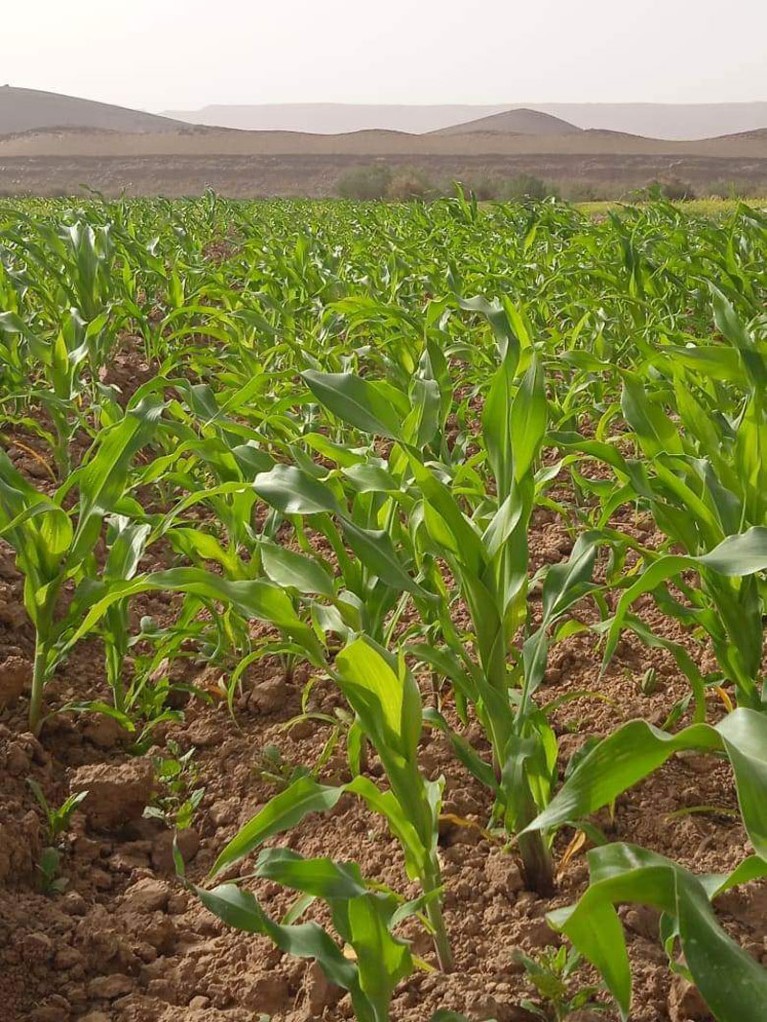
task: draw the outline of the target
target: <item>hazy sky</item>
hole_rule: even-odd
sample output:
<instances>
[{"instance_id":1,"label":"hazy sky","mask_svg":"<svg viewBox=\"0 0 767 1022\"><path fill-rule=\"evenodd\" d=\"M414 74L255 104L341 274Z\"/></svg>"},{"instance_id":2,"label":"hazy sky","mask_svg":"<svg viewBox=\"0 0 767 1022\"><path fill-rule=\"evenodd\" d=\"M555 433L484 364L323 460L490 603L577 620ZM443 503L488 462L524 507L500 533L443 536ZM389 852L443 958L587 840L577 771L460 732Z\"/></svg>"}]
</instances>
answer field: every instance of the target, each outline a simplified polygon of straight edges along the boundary
<instances>
[{"instance_id":1,"label":"hazy sky","mask_svg":"<svg viewBox=\"0 0 767 1022\"><path fill-rule=\"evenodd\" d=\"M767 0L440 0L132 0L7 0L3 3L0 83L57 91L152 110L197 108L207 104L329 101L376 103L467 103L627 101L692 102L767 100Z\"/></svg>"}]
</instances>

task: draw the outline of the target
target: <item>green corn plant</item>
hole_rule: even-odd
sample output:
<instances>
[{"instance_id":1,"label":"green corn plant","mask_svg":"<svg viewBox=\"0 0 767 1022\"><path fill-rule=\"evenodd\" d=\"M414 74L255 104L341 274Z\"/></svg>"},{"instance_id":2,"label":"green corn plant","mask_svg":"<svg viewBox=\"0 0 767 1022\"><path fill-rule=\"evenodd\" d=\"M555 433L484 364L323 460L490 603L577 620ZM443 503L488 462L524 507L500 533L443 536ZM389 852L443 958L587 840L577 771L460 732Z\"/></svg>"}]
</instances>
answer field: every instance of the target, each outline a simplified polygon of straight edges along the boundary
<instances>
[{"instance_id":1,"label":"green corn plant","mask_svg":"<svg viewBox=\"0 0 767 1022\"><path fill-rule=\"evenodd\" d=\"M763 705L763 691L759 685L764 628L763 618L764 606L758 574L767 568L767 527L754 527L745 532L729 536L708 553L698 557L675 554L661 556L651 561L644 572L622 593L609 627L604 658L605 664L612 656L618 643L621 629L633 602L645 593L654 592L669 579L677 580L682 572L692 570L698 574L707 594L711 595L711 604L697 598L694 604L699 610L683 617L689 622L699 623L711 637L719 662L736 685L740 705L760 709ZM698 704L703 707L702 692L698 691ZM635 629L642 635L642 628Z\"/></svg>"},{"instance_id":2,"label":"green corn plant","mask_svg":"<svg viewBox=\"0 0 767 1022\"><path fill-rule=\"evenodd\" d=\"M694 750L725 755L732 766L743 820L753 844L761 856L767 849L767 812L764 799L764 771L767 725L764 715L758 711L740 707L727 715L715 726L703 723L693 724L673 735L640 720L627 723L602 740L581 760L547 807L529 826L529 830L557 828L567 823L575 823L614 801L620 794L650 775L677 752Z\"/></svg>"},{"instance_id":3,"label":"green corn plant","mask_svg":"<svg viewBox=\"0 0 767 1022\"><path fill-rule=\"evenodd\" d=\"M497 793L499 817L510 834L520 834L549 798L554 778L557 741L533 698L543 679L551 627L589 589L599 536L581 537L569 563L549 572L543 591L544 618L539 627L531 627L527 597L529 582L527 533L536 493L535 465L546 428L546 399L540 363L530 349L525 352L527 368L517 381L521 349L501 310L475 301L502 333L501 364L491 384L483 415L483 428L495 492L488 493L478 479L480 509L474 518L466 515L459 500L436 471L404 437L412 438L429 418L423 404L407 423L398 416L377 383L342 375L304 374L313 393L339 418L401 440L390 460L402 489L409 487L421 497L410 514L422 555L446 560L472 619L478 661L472 661L451 622L446 598L438 621L452 648L447 656L422 643L408 648L454 684L461 699L473 705L493 748L493 763L490 769L462 743L456 743L469 767ZM543 892L553 887L553 869L546 839L537 833L522 837L520 845L528 885ZM520 625L527 631L520 647L514 644Z\"/></svg>"},{"instance_id":4,"label":"green corn plant","mask_svg":"<svg viewBox=\"0 0 767 1022\"><path fill-rule=\"evenodd\" d=\"M427 921L432 934L440 967L448 971L453 963L440 904L441 881L437 850L438 828L443 781L427 782L418 768L418 748L422 727L422 707L419 689L403 661L388 655L368 639L358 638L337 655L334 667L328 670L356 714L360 735L372 743L381 761L389 786L385 792L360 772L350 783L335 788L321 785L311 777L301 777L266 805L225 847L214 866L214 875L244 858L270 836L296 824L309 812L333 808L345 792L361 798L372 810L383 815L403 850L408 874L422 886Z\"/></svg>"},{"instance_id":5,"label":"green corn plant","mask_svg":"<svg viewBox=\"0 0 767 1022\"><path fill-rule=\"evenodd\" d=\"M362 731L378 753L390 787L388 792L382 793L371 783L360 775L352 782L353 788L371 807L384 814L394 834L401 841L409 875L420 883L426 899L426 912L433 935L439 965L445 971L452 969L452 958L440 904L440 870L437 852L438 826L444 780L429 782L424 779L418 767L418 748L422 727L422 707L420 691L402 659L388 658L369 641L358 639L337 655L332 675L355 713Z\"/></svg>"},{"instance_id":6,"label":"green corn plant","mask_svg":"<svg viewBox=\"0 0 767 1022\"><path fill-rule=\"evenodd\" d=\"M196 812L204 797L205 791L204 787L195 787L199 775L198 768L194 761L195 749L193 745L184 753L175 741L168 740L168 755L152 757L156 779L161 791L155 794L151 805L147 806L143 814L145 818L161 820L169 827L177 831L185 830L191 826Z\"/></svg>"},{"instance_id":7,"label":"green corn plant","mask_svg":"<svg viewBox=\"0 0 767 1022\"><path fill-rule=\"evenodd\" d=\"M112 584L134 578L138 570L152 527L147 523L132 522L126 515L115 515L108 520L106 538L107 556L101 576L101 584L106 591ZM106 676L114 701L114 708L120 713L129 714L128 694L125 687L124 676L125 659L130 648L129 603L126 598L111 605L105 613L101 634L105 644ZM90 587L89 598L96 598L96 587Z\"/></svg>"},{"instance_id":8,"label":"green corn plant","mask_svg":"<svg viewBox=\"0 0 767 1022\"><path fill-rule=\"evenodd\" d=\"M629 1020L631 1007L631 975L623 928L615 905L629 903L652 906L661 912L661 929L672 968L694 982L718 1022L757 1022L762 1018L767 989L767 971L729 936L717 919L710 902L729 888L766 875L767 861L746 862L729 876L714 875L698 877L663 856L629 844L610 844L589 852L590 886L576 905L549 914L549 925L562 932L599 971L618 1006L623 1022ZM675 956L681 952L684 965L679 965Z\"/></svg>"},{"instance_id":9,"label":"green corn plant","mask_svg":"<svg viewBox=\"0 0 767 1022\"><path fill-rule=\"evenodd\" d=\"M93 568L94 549L101 535L103 517L111 509L116 509L123 499L133 456L149 439L157 426L163 407L161 401L149 399L140 402L115 426L105 431L97 443L92 457L63 484L52 498L48 498L31 486L15 468L4 453L0 452L0 533L15 550L17 563L24 576L24 605L35 629L35 652L29 714L30 730L37 732L41 724L45 686L63 657L62 643L83 610L82 599L76 595L63 616L57 616L62 589L69 579L85 584L79 596L88 588L87 575ZM76 514L66 510L65 499L76 486L79 497Z\"/></svg>"},{"instance_id":10,"label":"green corn plant","mask_svg":"<svg viewBox=\"0 0 767 1022\"><path fill-rule=\"evenodd\" d=\"M203 904L227 924L243 931L268 937L282 952L316 961L329 981L349 992L356 1019L360 1022L388 1022L391 998L397 983L412 973L414 965L407 943L395 936L391 930L416 909L410 905L401 903L390 893L370 887L355 863L336 863L326 858L306 859L288 849L268 849L261 852L251 877L279 883L299 893L302 897L283 922L277 922L266 913L252 893L233 883L222 884L210 890L198 887L193 888ZM343 943L353 951L353 959L345 953L330 933L316 922L295 923L315 899L321 899L328 908L334 930Z\"/></svg>"},{"instance_id":11,"label":"green corn plant","mask_svg":"<svg viewBox=\"0 0 767 1022\"><path fill-rule=\"evenodd\" d=\"M289 801L269 807L286 825L268 835L268 814L253 847L299 822L303 804L322 812L347 790L385 816L425 894L414 908L439 945L439 881L433 846L440 790L419 777L410 726L383 725L415 694L402 658L433 688L434 708L419 711L428 726L445 728L456 754L496 798L493 820L520 844L528 884L543 890L552 884L551 838L565 824L590 829L587 818L678 751L698 750L729 761L755 854L728 880L695 877L641 850L612 847L592 853L592 885L583 902L557 919L627 1008L627 968L612 905L636 899L660 908L671 965L697 982L716 1016L731 1022L758 1014L765 992L720 931L708 902L724 883L747 881L763 872L762 763L764 581L767 238L765 213L741 204L710 218L658 201L593 220L588 212L553 202L485 205L461 195L427 204L235 203L210 195L198 200L27 200L0 203L0 422L20 449L35 434L51 449L63 487L36 491L5 461L0 462L0 535L14 546L37 639L33 704L74 643L90 635L103 639L111 705L80 701L141 729L133 749L146 749L155 723L168 718L173 663L181 656L220 665L231 701L247 666L268 653L312 668L304 696L326 674L346 698L344 729L353 781L328 790L320 782L323 759L279 780ZM673 657L692 692L668 717L676 722L694 699L693 726L671 734L634 721L577 756L559 789L554 713L562 699L540 687L549 646L587 626L574 618L584 596L596 602L609 658L624 628ZM319 947L349 986L359 1018L385 1018L393 984L413 967L394 936L404 906L389 892L317 862L297 863L283 854L262 867L308 900L307 875L330 878L323 891L336 933ZM145 430L153 461L127 471L113 448L117 482L88 501L89 470L143 401L162 399L163 428ZM158 372L124 414L114 390L98 382L122 333ZM536 506L562 518L573 545L569 560L533 573L526 540ZM133 598L152 591L180 593L178 613L131 631ZM706 724L708 686L731 681L739 708L711 729ZM658 548L615 532L635 512L648 512L665 538ZM656 615L652 629L635 605L650 593L681 639ZM167 571L144 572L141 564L154 545L173 559ZM490 742L482 756L463 736L462 727L477 720ZM72 478L73 441L87 435L95 444ZM372 747L387 778L374 786L361 765ZM255 910L245 922L261 933L299 920L264 921ZM718 665L704 674L701 641L712 643ZM459 297L489 291L504 296L497 302ZM387 948L377 975L372 946ZM461 725L448 724L450 696Z\"/></svg>"},{"instance_id":12,"label":"green corn plant","mask_svg":"<svg viewBox=\"0 0 767 1022\"><path fill-rule=\"evenodd\" d=\"M51 806L38 783L33 778L28 778L27 782L43 812L46 820L47 836L49 843L56 844L68 828L73 814L88 793L84 792L79 792L69 797L58 807Z\"/></svg>"},{"instance_id":13,"label":"green corn plant","mask_svg":"<svg viewBox=\"0 0 767 1022\"><path fill-rule=\"evenodd\" d=\"M740 707L715 726L694 723L673 736L642 721L632 721L601 741L581 760L544 812L529 827L551 830L566 824L577 824L652 773L677 752L690 750L725 755L732 766L741 815L755 854L743 861L729 877L696 877L674 863L644 849L621 844L603 846L590 853L591 883L576 907L553 913L550 919L601 972L625 1019L629 1016L631 992L630 974L621 925L613 904L621 902L638 902L655 906L664 913L667 946L671 952L678 939L690 975L721 1022L757 1017L755 1006L762 1003L767 986L767 974L722 931L708 902L728 887L767 875L767 794L766 777L767 722L762 712ZM727 970L727 979L715 979L719 969Z\"/></svg>"},{"instance_id":14,"label":"green corn plant","mask_svg":"<svg viewBox=\"0 0 767 1022\"><path fill-rule=\"evenodd\" d=\"M321 627L333 628L341 634L363 632L384 644L398 616L396 611L406 593L427 614L426 606L434 598L407 572L407 533L396 525L397 495L381 491L381 486L398 487L382 468L368 464L352 464L335 479L322 472L319 478L315 467L276 466L270 472L258 474L253 485L256 493L282 515L290 516L304 556L293 554L272 543L260 543L262 569L274 582L295 587L300 592L317 594L333 601L334 614L316 603L313 609ZM314 552L304 519L329 542L337 561L341 584L337 588L330 576L327 563ZM351 482L350 507L344 489Z\"/></svg>"},{"instance_id":15,"label":"green corn plant","mask_svg":"<svg viewBox=\"0 0 767 1022\"><path fill-rule=\"evenodd\" d=\"M71 469L71 443L79 427L87 424L83 397L85 389L83 374L92 340L103 328L106 314L86 324L77 310L73 308L49 339L25 324L17 314L9 312L0 315L0 330L6 350L23 364L25 374L19 388L2 396L2 403L13 409L22 399L25 406L39 403L51 422L52 432L31 415L10 415L8 419L27 427L47 441L51 448L60 477L64 478Z\"/></svg>"},{"instance_id":16,"label":"green corn plant","mask_svg":"<svg viewBox=\"0 0 767 1022\"><path fill-rule=\"evenodd\" d=\"M685 566L653 551L644 551L645 573L630 589L634 597L652 591L662 610L709 635L723 674L735 687L739 705L759 707L764 695L760 684L765 586L759 576L760 540L767 518L765 459L762 455L767 443L767 356L763 342L742 323L731 303L714 288L714 321L726 343L662 347L647 354L659 377L651 384L635 372L623 372L622 414L647 462L627 458L610 443L560 435L562 445L609 463L618 479L618 487L607 491L600 519L603 524L623 502L636 501L649 508L661 531L691 558L699 557L700 589L686 585L679 575ZM712 570L706 557L741 535L748 535L754 565L747 570ZM703 711L702 680L693 667L687 673L695 690L699 718ZM649 630L627 617L627 603L621 602L621 620L651 642ZM684 593L684 603L673 596L667 585L669 578ZM678 410L676 416L668 416L665 403Z\"/></svg>"}]
</instances>

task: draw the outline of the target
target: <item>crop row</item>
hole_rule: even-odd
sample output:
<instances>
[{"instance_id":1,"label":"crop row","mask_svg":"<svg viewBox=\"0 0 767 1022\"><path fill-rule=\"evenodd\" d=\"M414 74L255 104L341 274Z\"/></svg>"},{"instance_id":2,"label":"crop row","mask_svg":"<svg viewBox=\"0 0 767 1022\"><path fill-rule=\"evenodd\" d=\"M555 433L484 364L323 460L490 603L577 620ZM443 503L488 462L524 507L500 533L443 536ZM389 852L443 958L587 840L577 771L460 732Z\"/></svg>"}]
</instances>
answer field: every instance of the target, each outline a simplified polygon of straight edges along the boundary
<instances>
[{"instance_id":1,"label":"crop row","mask_svg":"<svg viewBox=\"0 0 767 1022\"><path fill-rule=\"evenodd\" d=\"M299 662L338 688L349 710L341 718L351 779L338 786L302 775L264 807L222 850L208 883L193 888L208 908L229 924L271 938L284 952L315 959L331 981L348 990L360 1022L384 1022L396 985L419 965L397 928L416 915L431 936L439 969L452 966L451 939L443 917L439 833L444 781L426 776L418 753L425 727L443 732L459 762L489 791L494 807L487 825L521 860L526 886L544 896L556 889L556 834L571 827L589 841L590 885L578 902L549 919L597 969L626 1020L632 984L618 904L637 902L659 909L670 966L692 978L718 1020L756 1022L767 999L767 974L721 927L712 904L718 893L767 875L767 740L763 656L767 587L767 218L743 205L722 224L682 214L667 203L624 209L597 222L556 203L481 208L464 195L426 207L296 203L234 204L213 197L187 202L27 202L0 208L0 417L16 461L0 450L0 539L13 547L36 640L28 726L38 733L50 711L45 689L77 643L97 636L103 649L106 690L55 710L107 713L132 733L136 755L147 750L157 727L177 715L167 665L191 655L221 667L231 712L249 665L277 656L288 676ZM752 854L727 876L699 876L648 849L608 841L593 816L678 753L691 750L729 761ZM607 666L626 632L671 656L687 688L661 728L639 719L586 743L565 763L551 716L564 697L546 679L550 651L576 634L589 634ZM351 863L304 857L270 840L352 795L386 820L420 895L408 902ZM528 548L531 522L542 509L562 523L568 555L540 567ZM257 901L253 878L273 880L300 895L286 919L274 920ZM148 592L180 593L172 621L134 620L136 600ZM310 918L316 898L327 903L332 931ZM659 541L627 527L650 515ZM238 879L236 866L258 851L252 873ZM170 552L170 565L156 570L156 551Z\"/></svg>"}]
</instances>

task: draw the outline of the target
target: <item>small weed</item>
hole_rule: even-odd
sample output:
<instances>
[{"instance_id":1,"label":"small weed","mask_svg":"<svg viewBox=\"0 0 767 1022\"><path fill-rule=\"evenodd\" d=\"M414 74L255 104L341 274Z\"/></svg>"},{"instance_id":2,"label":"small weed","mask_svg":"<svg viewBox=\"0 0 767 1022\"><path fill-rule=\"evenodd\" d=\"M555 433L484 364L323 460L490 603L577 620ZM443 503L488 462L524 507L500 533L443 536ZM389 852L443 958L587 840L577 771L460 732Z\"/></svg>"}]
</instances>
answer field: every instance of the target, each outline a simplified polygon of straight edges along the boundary
<instances>
[{"instance_id":1,"label":"small weed","mask_svg":"<svg viewBox=\"0 0 767 1022\"><path fill-rule=\"evenodd\" d=\"M58 875L62 856L61 840L68 828L74 812L87 795L87 792L79 792L70 796L58 807L51 806L38 783L29 777L27 782L44 814L46 822L46 835L47 845L44 849L37 867L41 877L41 886L43 893L50 895L62 892L68 886L68 878Z\"/></svg>"},{"instance_id":2,"label":"small weed","mask_svg":"<svg viewBox=\"0 0 767 1022\"><path fill-rule=\"evenodd\" d=\"M152 804L145 809L144 814L146 818L160 819L175 830L184 830L191 826L195 814L204 796L205 788L195 786L198 776L198 770L193 758L195 751L193 747L183 753L177 743L171 740L168 744L169 756L158 756L153 758L156 776L162 787L162 792L156 796Z\"/></svg>"},{"instance_id":3,"label":"small weed","mask_svg":"<svg viewBox=\"0 0 767 1022\"><path fill-rule=\"evenodd\" d=\"M285 760L279 748L274 745L267 745L263 749L255 770L258 780L268 781L276 787L278 791L283 791L300 778L310 776L312 771L308 767Z\"/></svg>"},{"instance_id":4,"label":"small weed","mask_svg":"<svg viewBox=\"0 0 767 1022\"><path fill-rule=\"evenodd\" d=\"M594 999L601 988L597 986L583 986L572 992L574 976L581 966L582 958L575 948L568 949L563 946L558 949L546 948L533 958L519 951L518 959L524 967L528 979L543 1002L542 1006L526 1000L521 1003L524 1008L548 1022L562 1022L579 1009L588 1008L593 1011L603 1011L605 1007Z\"/></svg>"}]
</instances>

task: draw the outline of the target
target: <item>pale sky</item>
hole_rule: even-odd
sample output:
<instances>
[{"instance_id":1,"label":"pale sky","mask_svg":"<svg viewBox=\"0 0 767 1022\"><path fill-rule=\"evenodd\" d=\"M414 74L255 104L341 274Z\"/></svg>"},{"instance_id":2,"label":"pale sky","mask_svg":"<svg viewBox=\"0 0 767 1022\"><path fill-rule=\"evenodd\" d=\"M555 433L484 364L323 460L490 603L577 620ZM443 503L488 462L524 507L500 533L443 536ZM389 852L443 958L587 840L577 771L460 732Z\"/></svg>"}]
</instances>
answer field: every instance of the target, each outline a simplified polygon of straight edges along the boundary
<instances>
[{"instance_id":1,"label":"pale sky","mask_svg":"<svg viewBox=\"0 0 767 1022\"><path fill-rule=\"evenodd\" d=\"M238 0L0 0L0 83L49 90L150 110L199 108L205 105L298 102L414 103L617 102L711 102L767 100L767 0L473 0Z\"/></svg>"}]
</instances>

